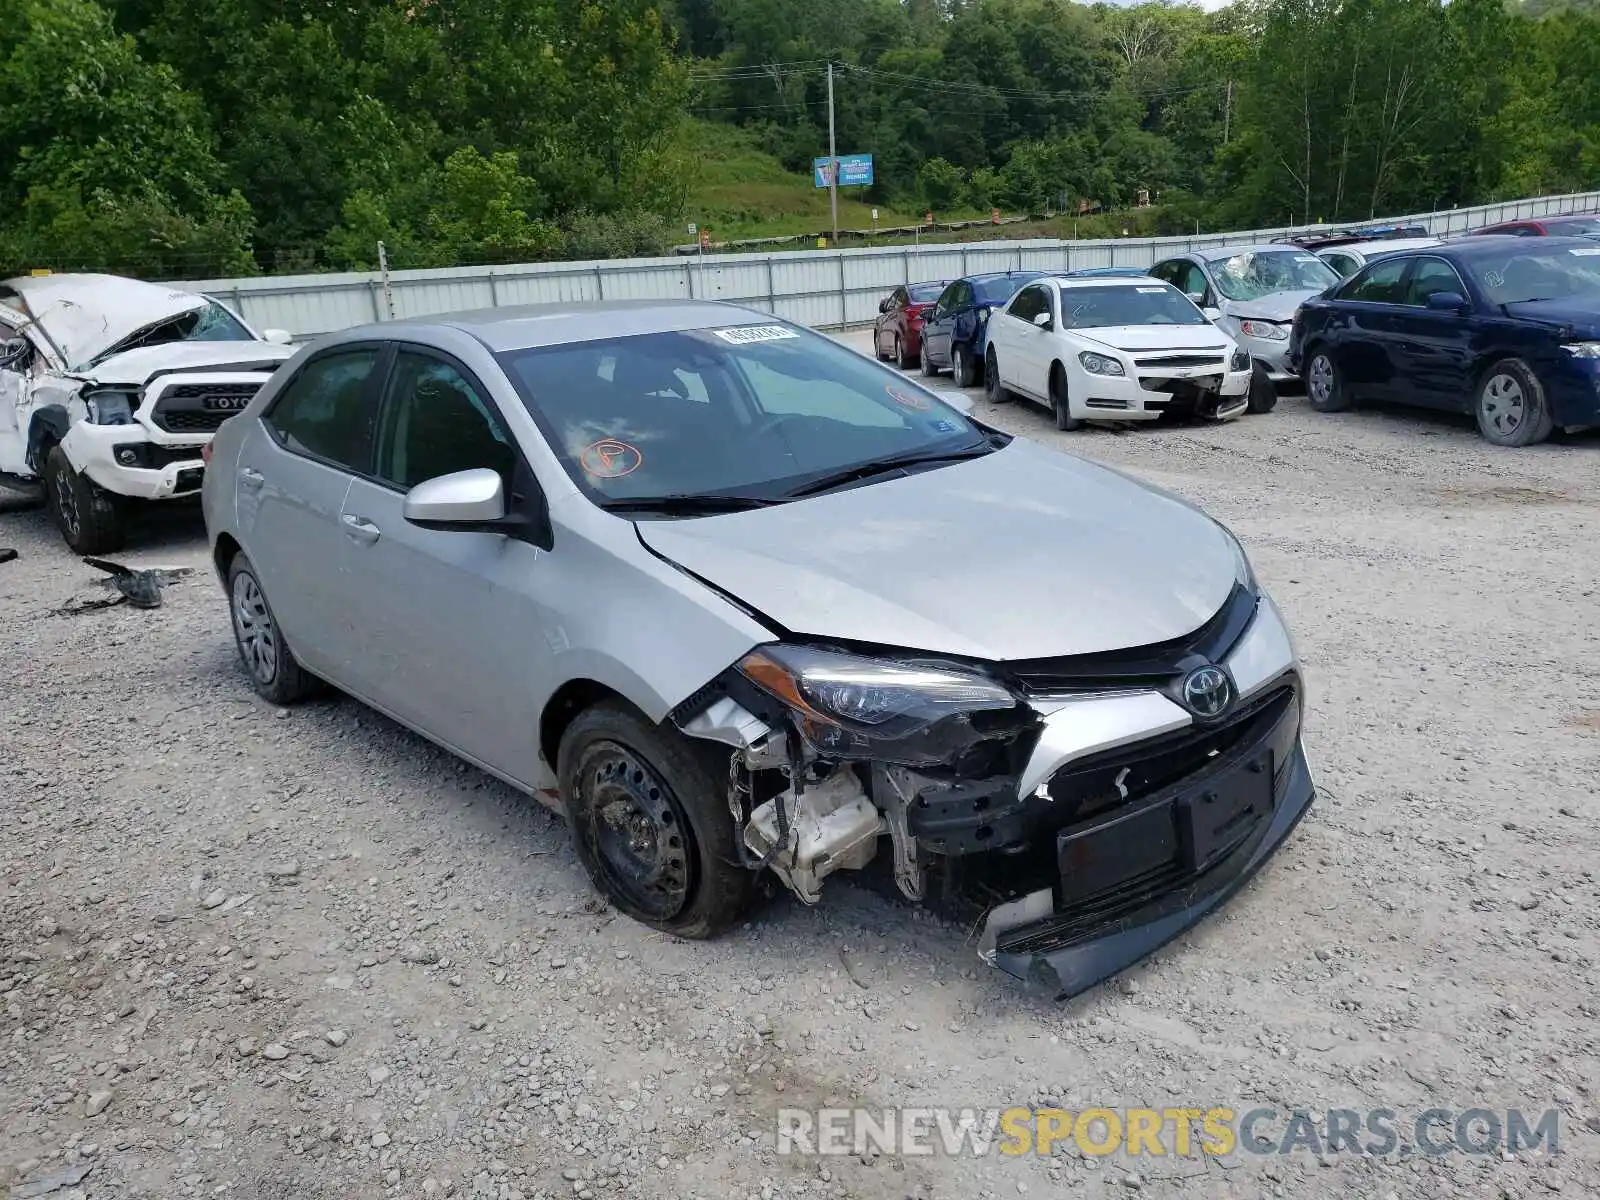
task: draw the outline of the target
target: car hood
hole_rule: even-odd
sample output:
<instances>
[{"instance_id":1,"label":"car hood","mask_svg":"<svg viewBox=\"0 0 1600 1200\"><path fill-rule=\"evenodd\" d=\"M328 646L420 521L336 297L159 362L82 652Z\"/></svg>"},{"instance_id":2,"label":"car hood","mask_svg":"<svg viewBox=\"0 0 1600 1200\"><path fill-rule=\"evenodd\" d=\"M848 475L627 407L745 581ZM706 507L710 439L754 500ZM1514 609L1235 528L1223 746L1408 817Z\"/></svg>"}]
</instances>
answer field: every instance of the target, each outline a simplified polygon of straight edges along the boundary
<instances>
[{"instance_id":1,"label":"car hood","mask_svg":"<svg viewBox=\"0 0 1600 1200\"><path fill-rule=\"evenodd\" d=\"M996 661L1085 654L1162 642L1194 632L1219 610L1235 585L1238 563L1228 533L1194 507L1111 470L1019 440L983 458L769 508L686 520L638 522L639 537L655 552L749 606L789 633Z\"/></svg>"},{"instance_id":2,"label":"car hood","mask_svg":"<svg viewBox=\"0 0 1600 1200\"><path fill-rule=\"evenodd\" d=\"M1258 319L1277 322L1286 322L1292 319L1297 309L1306 301L1322 293L1316 289L1304 289L1273 293L1247 301L1223 300L1221 306L1221 311L1230 316L1245 319Z\"/></svg>"},{"instance_id":3,"label":"car hood","mask_svg":"<svg viewBox=\"0 0 1600 1200\"><path fill-rule=\"evenodd\" d=\"M1570 326L1575 335L1587 339L1600 338L1600 294L1545 300L1533 300L1508 304L1504 306L1506 312L1513 317L1539 321L1556 326Z\"/></svg>"},{"instance_id":4,"label":"car hood","mask_svg":"<svg viewBox=\"0 0 1600 1200\"><path fill-rule=\"evenodd\" d=\"M1082 338L1114 349L1137 352L1176 349L1227 349L1228 342L1215 326L1208 323L1190 326L1169 324L1075 329L1069 331Z\"/></svg>"},{"instance_id":5,"label":"car hood","mask_svg":"<svg viewBox=\"0 0 1600 1200\"><path fill-rule=\"evenodd\" d=\"M209 304L207 297L165 285L114 276L68 274L18 278L7 282L21 297L34 320L70 368L83 366L145 328Z\"/></svg>"},{"instance_id":6,"label":"car hood","mask_svg":"<svg viewBox=\"0 0 1600 1200\"><path fill-rule=\"evenodd\" d=\"M174 371L271 371L295 353L295 348L274 343L251 341L195 341L166 343L130 350L106 359L82 375L97 383L143 385L158 374Z\"/></svg>"}]
</instances>

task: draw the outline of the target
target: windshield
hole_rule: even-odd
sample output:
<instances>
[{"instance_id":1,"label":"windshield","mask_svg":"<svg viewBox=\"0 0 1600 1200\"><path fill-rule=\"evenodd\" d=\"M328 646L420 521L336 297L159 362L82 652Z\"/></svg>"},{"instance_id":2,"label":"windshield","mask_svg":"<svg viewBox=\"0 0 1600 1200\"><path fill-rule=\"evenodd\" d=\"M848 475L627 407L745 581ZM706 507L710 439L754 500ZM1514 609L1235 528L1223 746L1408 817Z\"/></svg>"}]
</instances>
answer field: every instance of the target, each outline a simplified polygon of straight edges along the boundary
<instances>
[{"instance_id":1,"label":"windshield","mask_svg":"<svg viewBox=\"0 0 1600 1200\"><path fill-rule=\"evenodd\" d=\"M1012 275L988 279L976 279L971 281L979 303L997 306L1003 305L1023 286L1039 276L1035 275Z\"/></svg>"},{"instance_id":2,"label":"windshield","mask_svg":"<svg viewBox=\"0 0 1600 1200\"><path fill-rule=\"evenodd\" d=\"M1085 328L1148 325L1207 325L1206 319L1191 301L1169 285L1153 283L1149 285L1113 285L1090 287L1061 287L1063 326L1067 328Z\"/></svg>"},{"instance_id":3,"label":"windshield","mask_svg":"<svg viewBox=\"0 0 1600 1200\"><path fill-rule=\"evenodd\" d=\"M1471 256L1465 263L1468 271L1493 304L1506 304L1579 296L1594 297L1600 294L1600 247L1581 246L1558 249L1540 249L1521 244L1498 254Z\"/></svg>"},{"instance_id":4,"label":"windshield","mask_svg":"<svg viewBox=\"0 0 1600 1200\"><path fill-rule=\"evenodd\" d=\"M1322 290L1338 282L1341 277L1317 255L1301 250L1263 250L1243 252L1224 259L1211 259L1210 264L1218 290L1229 300L1246 301L1283 291Z\"/></svg>"},{"instance_id":5,"label":"windshield","mask_svg":"<svg viewBox=\"0 0 1600 1200\"><path fill-rule=\"evenodd\" d=\"M202 306L148 328L112 348L102 358L137 348L183 341L252 341L256 340L246 327L224 306L214 301L208 301Z\"/></svg>"},{"instance_id":6,"label":"windshield","mask_svg":"<svg viewBox=\"0 0 1600 1200\"><path fill-rule=\"evenodd\" d=\"M988 446L984 432L924 389L827 337L786 325L761 325L652 334L501 353L501 363L573 480L599 503L662 497L754 496L781 500L808 482L884 458L952 453Z\"/></svg>"}]
</instances>

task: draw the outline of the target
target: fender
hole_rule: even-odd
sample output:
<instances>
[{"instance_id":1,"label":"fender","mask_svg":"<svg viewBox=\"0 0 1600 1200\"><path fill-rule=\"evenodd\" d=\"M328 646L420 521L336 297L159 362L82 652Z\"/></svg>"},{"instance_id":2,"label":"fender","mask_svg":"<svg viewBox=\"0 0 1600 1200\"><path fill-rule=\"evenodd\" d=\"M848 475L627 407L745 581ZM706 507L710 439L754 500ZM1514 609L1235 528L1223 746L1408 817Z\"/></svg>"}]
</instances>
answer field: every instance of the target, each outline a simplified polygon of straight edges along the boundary
<instances>
[{"instance_id":1,"label":"fender","mask_svg":"<svg viewBox=\"0 0 1600 1200\"><path fill-rule=\"evenodd\" d=\"M27 439L26 462L35 473L42 476L45 469L45 463L50 447L64 440L71 426L71 419L64 405L50 405L35 410L31 417Z\"/></svg>"}]
</instances>

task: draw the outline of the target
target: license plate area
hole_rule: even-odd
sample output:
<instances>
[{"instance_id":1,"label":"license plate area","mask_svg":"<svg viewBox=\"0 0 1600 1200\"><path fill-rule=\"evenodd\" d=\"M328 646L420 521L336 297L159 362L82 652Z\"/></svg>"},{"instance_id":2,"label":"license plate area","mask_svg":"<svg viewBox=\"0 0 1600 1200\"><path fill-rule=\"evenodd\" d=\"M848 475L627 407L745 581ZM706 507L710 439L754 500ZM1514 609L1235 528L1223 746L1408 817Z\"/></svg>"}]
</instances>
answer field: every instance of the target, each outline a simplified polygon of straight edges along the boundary
<instances>
[{"instance_id":1,"label":"license plate area","mask_svg":"<svg viewBox=\"0 0 1600 1200\"><path fill-rule=\"evenodd\" d=\"M1270 751L1243 761L1210 782L1186 789L1163 801L1139 807L1082 830L1059 833L1056 841L1062 904L1066 906L1089 903L1116 893L1154 892L1203 871L1228 855L1270 816L1273 799L1273 771Z\"/></svg>"}]
</instances>

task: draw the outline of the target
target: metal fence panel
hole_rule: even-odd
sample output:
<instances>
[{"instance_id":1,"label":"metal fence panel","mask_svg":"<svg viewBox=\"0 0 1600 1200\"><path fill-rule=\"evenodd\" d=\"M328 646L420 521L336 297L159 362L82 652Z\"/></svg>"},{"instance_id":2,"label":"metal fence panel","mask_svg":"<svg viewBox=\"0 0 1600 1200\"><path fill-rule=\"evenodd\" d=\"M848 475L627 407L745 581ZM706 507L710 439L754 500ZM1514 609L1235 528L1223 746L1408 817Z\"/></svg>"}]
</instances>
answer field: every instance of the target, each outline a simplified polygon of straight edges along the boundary
<instances>
[{"instance_id":1,"label":"metal fence panel","mask_svg":"<svg viewBox=\"0 0 1600 1200\"><path fill-rule=\"evenodd\" d=\"M1297 231L1280 228L1178 237L940 243L825 251L793 251L443 269L392 273L387 286L377 272L179 282L175 286L221 296L259 328L282 328L300 340L359 324L478 308L625 299L710 299L737 303L811 326L828 328L872 321L882 297L900 283L956 278L977 272L1123 266L1146 267L1165 256L1190 250L1267 241ZM1509 220L1600 210L1600 191L1528 199L1382 220L1425 223L1437 234L1454 234Z\"/></svg>"}]
</instances>

